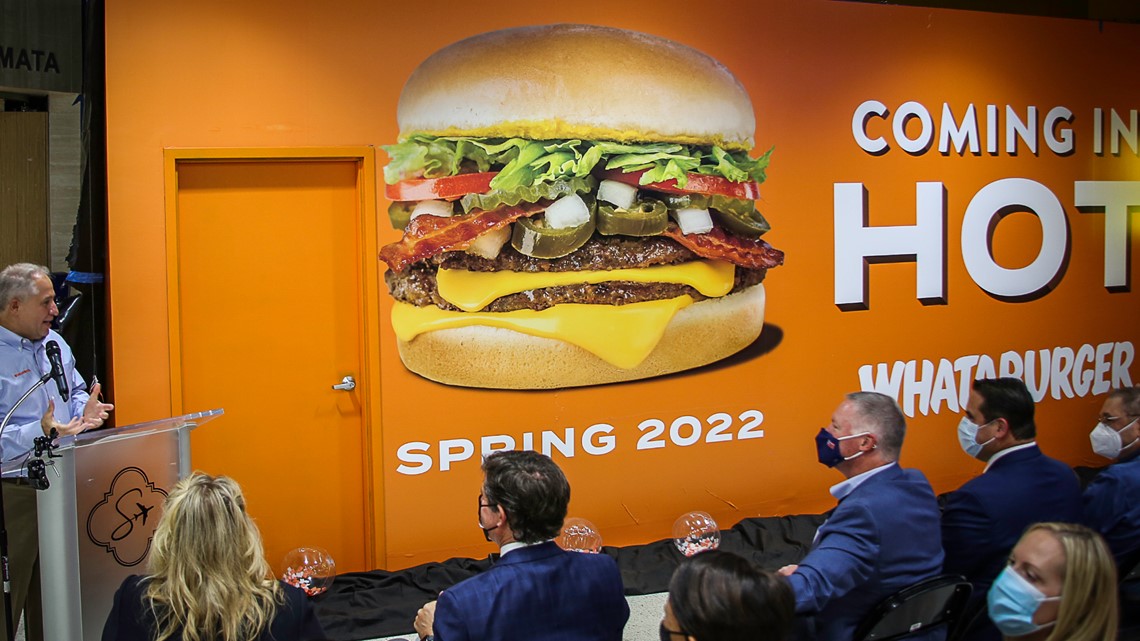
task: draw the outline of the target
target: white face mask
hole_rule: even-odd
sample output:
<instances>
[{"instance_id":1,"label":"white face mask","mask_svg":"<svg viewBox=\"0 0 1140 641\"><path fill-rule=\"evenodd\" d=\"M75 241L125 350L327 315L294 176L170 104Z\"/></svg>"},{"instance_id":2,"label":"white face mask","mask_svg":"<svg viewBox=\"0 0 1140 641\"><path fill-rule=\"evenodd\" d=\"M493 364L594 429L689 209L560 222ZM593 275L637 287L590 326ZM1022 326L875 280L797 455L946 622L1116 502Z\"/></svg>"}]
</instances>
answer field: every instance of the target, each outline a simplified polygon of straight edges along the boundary
<instances>
[{"instance_id":1,"label":"white face mask","mask_svg":"<svg viewBox=\"0 0 1140 641\"><path fill-rule=\"evenodd\" d=\"M1106 458L1115 459L1119 457L1122 451L1135 445L1140 439L1136 439L1127 446L1123 446L1120 433L1132 426L1139 419L1135 419L1123 428L1116 430L1101 421L1090 433L1090 439L1093 451L1097 454Z\"/></svg>"},{"instance_id":2,"label":"white face mask","mask_svg":"<svg viewBox=\"0 0 1140 641\"><path fill-rule=\"evenodd\" d=\"M958 427L958 435L961 448L971 457L976 458L983 448L994 440L995 436L982 443L976 441L978 431L983 427L993 421L990 421L980 426L973 423L968 417L963 416Z\"/></svg>"}]
</instances>

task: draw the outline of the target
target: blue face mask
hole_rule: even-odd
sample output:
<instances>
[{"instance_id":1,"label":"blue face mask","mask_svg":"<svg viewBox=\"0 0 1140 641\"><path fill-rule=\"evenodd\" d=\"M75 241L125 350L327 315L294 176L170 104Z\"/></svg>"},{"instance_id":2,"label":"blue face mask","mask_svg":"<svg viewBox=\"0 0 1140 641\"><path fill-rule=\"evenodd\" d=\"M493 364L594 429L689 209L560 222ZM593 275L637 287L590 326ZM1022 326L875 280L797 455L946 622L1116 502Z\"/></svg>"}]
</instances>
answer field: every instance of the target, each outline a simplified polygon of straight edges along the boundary
<instances>
[{"instance_id":1,"label":"blue face mask","mask_svg":"<svg viewBox=\"0 0 1140 641\"><path fill-rule=\"evenodd\" d=\"M841 453L839 447L840 441L865 436L871 433L867 432L840 437L836 437L829 432L826 428L821 428L819 434L815 437L817 449L817 457L820 463L828 467L833 467L846 460L850 460L862 455L864 452L860 451L848 457L844 457Z\"/></svg>"},{"instance_id":2,"label":"blue face mask","mask_svg":"<svg viewBox=\"0 0 1140 641\"><path fill-rule=\"evenodd\" d=\"M1054 600L1059 600L1062 596L1047 597L1011 567L1007 566L998 576L992 585L987 596L988 614L995 625L1005 636L1014 637L1024 636L1055 624L1055 621L1040 625L1033 623L1033 617L1042 603Z\"/></svg>"},{"instance_id":3,"label":"blue face mask","mask_svg":"<svg viewBox=\"0 0 1140 641\"><path fill-rule=\"evenodd\" d=\"M961 447L971 457L976 458L983 448L994 440L993 436L982 444L976 441L978 431L983 427L993 421L980 425L974 423L967 417L963 416L958 427L958 435Z\"/></svg>"}]
</instances>

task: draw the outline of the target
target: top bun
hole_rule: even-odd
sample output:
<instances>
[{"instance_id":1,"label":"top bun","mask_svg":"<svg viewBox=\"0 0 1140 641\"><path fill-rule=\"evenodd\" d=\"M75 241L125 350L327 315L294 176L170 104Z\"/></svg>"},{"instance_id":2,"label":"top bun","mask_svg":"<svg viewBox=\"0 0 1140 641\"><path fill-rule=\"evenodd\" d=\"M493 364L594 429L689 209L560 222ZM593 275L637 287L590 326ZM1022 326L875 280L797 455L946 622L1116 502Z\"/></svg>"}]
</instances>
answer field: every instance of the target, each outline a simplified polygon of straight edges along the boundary
<instances>
[{"instance_id":1,"label":"top bun","mask_svg":"<svg viewBox=\"0 0 1140 641\"><path fill-rule=\"evenodd\" d=\"M756 125L751 102L741 83L721 64L706 54L668 39L620 29L587 25L560 24L512 28L477 35L452 44L431 55L410 76L400 96L397 118L402 138L414 133L448 136L679 142L689 144L715 144L731 150L751 150Z\"/></svg>"}]
</instances>

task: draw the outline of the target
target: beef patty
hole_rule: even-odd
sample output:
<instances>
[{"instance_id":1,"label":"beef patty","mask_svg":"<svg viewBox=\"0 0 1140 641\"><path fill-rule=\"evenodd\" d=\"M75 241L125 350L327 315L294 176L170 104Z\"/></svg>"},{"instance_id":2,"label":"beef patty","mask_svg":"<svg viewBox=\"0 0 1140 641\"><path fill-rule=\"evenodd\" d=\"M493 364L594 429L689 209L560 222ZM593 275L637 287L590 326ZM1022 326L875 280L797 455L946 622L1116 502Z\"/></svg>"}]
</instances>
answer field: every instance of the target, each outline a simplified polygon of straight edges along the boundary
<instances>
[{"instance_id":1,"label":"beef patty","mask_svg":"<svg viewBox=\"0 0 1140 641\"><path fill-rule=\"evenodd\" d=\"M596 235L574 253L558 259L540 259L522 255L507 243L496 259L488 259L458 251L445 253L413 264L401 272L387 271L385 279L391 294L396 300L418 306L434 305L444 310L461 311L440 297L436 284L436 274L438 268L477 271L557 272L591 270L609 270L679 264L701 259L695 254L666 237L638 238ZM541 310L563 303L604 304L617 305L672 298L687 294L697 301L708 298L690 286L674 283L640 283L624 281L614 281L594 284L585 283L530 290L501 297L492 302L481 311L504 312L522 309ZM735 269L733 293L762 282L768 270L740 268Z\"/></svg>"}]
</instances>

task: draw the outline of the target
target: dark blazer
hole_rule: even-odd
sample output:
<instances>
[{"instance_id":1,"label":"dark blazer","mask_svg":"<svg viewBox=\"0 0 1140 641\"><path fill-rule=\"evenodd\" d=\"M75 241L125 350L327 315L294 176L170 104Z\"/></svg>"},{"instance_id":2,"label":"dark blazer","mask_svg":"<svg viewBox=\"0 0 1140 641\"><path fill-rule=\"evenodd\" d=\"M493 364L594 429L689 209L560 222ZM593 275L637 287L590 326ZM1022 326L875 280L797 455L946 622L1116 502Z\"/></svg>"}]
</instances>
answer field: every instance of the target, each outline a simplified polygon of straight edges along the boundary
<instances>
[{"instance_id":1,"label":"dark blazer","mask_svg":"<svg viewBox=\"0 0 1140 641\"><path fill-rule=\"evenodd\" d=\"M972 600L977 608L982 608L990 585L1007 563L1009 554L1029 525L1045 521L1079 522L1081 515L1081 491L1077 476L1068 465L1044 455L1035 444L1028 448L1007 454L996 461L981 475L967 482L958 490L947 495L942 516L942 539L946 554L944 572L964 575L975 586ZM1000 639L998 632L987 620L969 639Z\"/></svg>"},{"instance_id":2,"label":"dark blazer","mask_svg":"<svg viewBox=\"0 0 1140 641\"><path fill-rule=\"evenodd\" d=\"M1102 534L1118 562L1131 561L1140 551L1140 455L1130 460L1113 464L1098 475L1083 492L1083 523ZM1122 572L1130 569L1121 567Z\"/></svg>"},{"instance_id":3,"label":"dark blazer","mask_svg":"<svg viewBox=\"0 0 1140 641\"><path fill-rule=\"evenodd\" d=\"M489 569L442 592L438 599L433 628L436 641L620 641L629 613L620 573L614 559L608 556L564 551L551 541L511 551L503 556Z\"/></svg>"},{"instance_id":4,"label":"dark blazer","mask_svg":"<svg viewBox=\"0 0 1140 641\"><path fill-rule=\"evenodd\" d=\"M141 576L131 575L125 579L115 595L112 608L104 627L102 641L154 641L156 621L144 601L144 586ZM269 628L257 637L258 641L324 641L326 637L303 590L282 583L286 602L279 605ZM180 641L180 634L173 641Z\"/></svg>"},{"instance_id":5,"label":"dark blazer","mask_svg":"<svg viewBox=\"0 0 1140 641\"><path fill-rule=\"evenodd\" d=\"M819 530L814 546L789 578L795 594L797 615L811 616L814 638L822 640L849 640L864 617L882 600L905 587L940 573L943 556L938 525L938 505L930 485L919 470L899 468L897 464L869 478L843 499ZM922 639L944 638L946 630L936 630Z\"/></svg>"}]
</instances>

